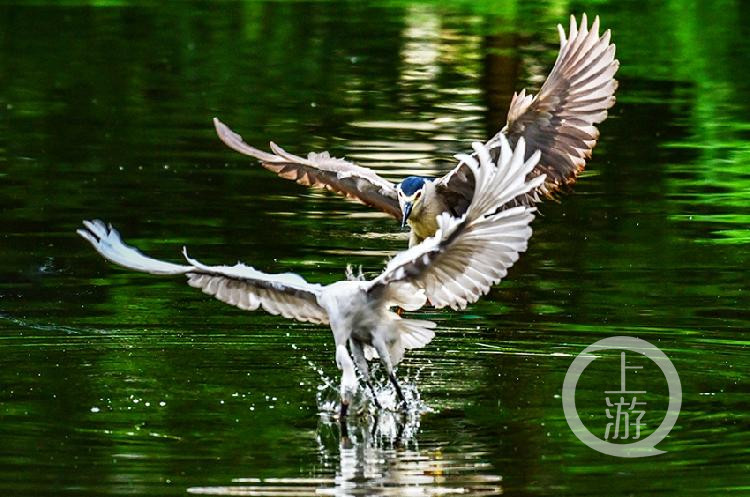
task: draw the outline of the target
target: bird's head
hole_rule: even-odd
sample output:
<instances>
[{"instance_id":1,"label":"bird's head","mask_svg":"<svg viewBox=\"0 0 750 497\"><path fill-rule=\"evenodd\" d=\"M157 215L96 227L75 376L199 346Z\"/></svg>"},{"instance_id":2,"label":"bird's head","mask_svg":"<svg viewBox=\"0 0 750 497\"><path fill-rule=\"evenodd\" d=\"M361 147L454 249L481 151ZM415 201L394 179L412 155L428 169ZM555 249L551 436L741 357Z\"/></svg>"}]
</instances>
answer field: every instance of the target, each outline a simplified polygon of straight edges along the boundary
<instances>
[{"instance_id":1,"label":"bird's head","mask_svg":"<svg viewBox=\"0 0 750 497\"><path fill-rule=\"evenodd\" d=\"M425 186L430 182L426 178L411 176L403 180L397 187L398 195L398 199L402 214L402 227L404 227L412 212L419 211L424 200Z\"/></svg>"}]
</instances>

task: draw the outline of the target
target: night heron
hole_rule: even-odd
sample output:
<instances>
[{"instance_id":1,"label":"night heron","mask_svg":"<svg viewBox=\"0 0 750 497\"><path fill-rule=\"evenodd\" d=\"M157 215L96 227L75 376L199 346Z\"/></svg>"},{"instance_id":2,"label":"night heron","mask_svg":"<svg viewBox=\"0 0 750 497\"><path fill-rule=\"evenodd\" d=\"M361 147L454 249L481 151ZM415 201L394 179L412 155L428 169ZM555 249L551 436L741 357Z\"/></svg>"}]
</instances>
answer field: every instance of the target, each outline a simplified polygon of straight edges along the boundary
<instances>
[{"instance_id":1,"label":"night heron","mask_svg":"<svg viewBox=\"0 0 750 497\"><path fill-rule=\"evenodd\" d=\"M529 177L546 175L546 181L531 191L507 200L505 207L534 204L542 196L551 196L564 186L574 183L597 142L599 133L595 125L607 119L607 111L615 102L614 93L618 84L614 77L620 63L615 57L615 45L610 43L610 30L599 36L599 20L598 15L589 30L585 13L579 27L571 15L568 38L562 26L558 25L561 47L554 67L535 97L523 90L512 97L505 127L486 144L495 160L500 137L505 136L513 147L523 137L526 142L527 158L538 149L542 157ZM386 212L411 228L410 247L434 234L437 227L436 216L444 211L458 217L465 212L474 192L474 177L469 174L466 161L460 159L456 167L440 178L409 177L396 185L370 170L326 153L311 153L306 157L295 156L271 142L272 153L261 151L245 143L240 136L218 120L213 119L218 135L226 145L239 152L258 159L265 168L300 184L328 189Z\"/></svg>"},{"instance_id":2,"label":"night heron","mask_svg":"<svg viewBox=\"0 0 750 497\"><path fill-rule=\"evenodd\" d=\"M160 275L186 274L189 284L225 302L247 310L262 308L268 312L297 320L331 325L336 346L336 363L342 374L340 389L343 419L358 385L354 364L372 391L367 360L378 356L401 402L405 401L392 368L401 361L406 349L421 348L433 339L435 323L424 320L403 318L390 309L397 306L408 311L418 310L429 301L437 308L461 309L477 300L504 277L521 252L526 251L534 207L518 206L497 212L498 206L535 189L544 181L544 175L526 179L541 155L535 152L525 161L525 143L521 138L514 151L505 138L501 137L499 160L494 164L486 147L478 142L474 144L475 155L460 157L475 179L473 200L459 219L443 212L437 219L438 228L434 236L398 254L389 261L384 271L372 280L351 277L325 286L309 283L297 274L267 274L239 263L234 266L207 266L191 258L183 251L187 264L179 265L150 258L124 243L116 230L100 221L84 221L85 228L77 231L107 260L130 269Z\"/></svg>"}]
</instances>

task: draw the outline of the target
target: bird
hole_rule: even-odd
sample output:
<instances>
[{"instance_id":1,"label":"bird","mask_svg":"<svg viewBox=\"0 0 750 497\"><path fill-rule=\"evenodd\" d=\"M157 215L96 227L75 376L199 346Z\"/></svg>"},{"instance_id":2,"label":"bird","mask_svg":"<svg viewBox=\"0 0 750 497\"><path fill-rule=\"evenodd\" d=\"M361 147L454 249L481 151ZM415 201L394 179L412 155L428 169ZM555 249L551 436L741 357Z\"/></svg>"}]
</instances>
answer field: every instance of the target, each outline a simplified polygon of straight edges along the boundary
<instances>
[{"instance_id":1,"label":"bird","mask_svg":"<svg viewBox=\"0 0 750 497\"><path fill-rule=\"evenodd\" d=\"M485 143L495 159L500 138L504 136L514 147L522 137L526 143L527 158L538 149L542 157L530 176L546 175L546 181L534 190L509 200L503 208L518 205L533 205L545 197L553 197L565 187L574 183L590 157L599 137L596 125L604 121L615 102L614 94L619 84L614 78L620 63L615 57L615 45L610 43L611 33L609 29L599 36L600 20L597 16L589 29L587 17L584 13L579 26L571 14L568 35L559 23L560 50L553 68L535 97L524 90L513 94L504 128ZM436 216L444 211L458 217L464 213L473 195L473 177L469 172L465 161L460 160L456 166L442 177L433 178L409 176L396 185L371 170L325 152L312 152L303 157L289 153L274 143L270 143L272 154L250 146L236 133L215 117L214 124L219 138L230 148L259 160L262 166L284 178L293 180L302 185L325 188L385 212L411 228L408 246L413 246L434 234L437 228Z\"/></svg>"},{"instance_id":2,"label":"bird","mask_svg":"<svg viewBox=\"0 0 750 497\"><path fill-rule=\"evenodd\" d=\"M532 231L530 225L536 208L521 205L497 212L497 206L538 187L544 180L544 175L526 179L541 157L538 151L525 160L525 144L522 138L513 149L505 138L501 138L499 160L493 161L487 148L479 142L473 143L474 155L462 157L474 179L474 194L466 212L457 218L446 212L439 215L436 233L422 242L395 255L379 275L369 280L353 276L351 270L347 270L347 278L324 286L306 281L302 276L293 273L269 274L238 262L235 266L208 266L190 257L183 247L185 264L176 264L149 257L123 242L118 231L100 220L84 221L77 233L89 242L108 261L132 270L159 275L186 275L190 285L224 302L246 310L263 309L269 313L305 322L330 325L336 347L335 356L337 367L342 372L339 393L341 402L340 419L344 418L359 384L356 369L373 394L375 406L379 407L368 371L368 360L378 357L395 389L400 403L406 403L394 371L407 349L422 348L432 340L436 324L432 321L402 317L390 309L397 307L413 312L426 305L428 299L435 308L449 307L459 310L476 301L506 276L508 270L525 250Z\"/></svg>"}]
</instances>

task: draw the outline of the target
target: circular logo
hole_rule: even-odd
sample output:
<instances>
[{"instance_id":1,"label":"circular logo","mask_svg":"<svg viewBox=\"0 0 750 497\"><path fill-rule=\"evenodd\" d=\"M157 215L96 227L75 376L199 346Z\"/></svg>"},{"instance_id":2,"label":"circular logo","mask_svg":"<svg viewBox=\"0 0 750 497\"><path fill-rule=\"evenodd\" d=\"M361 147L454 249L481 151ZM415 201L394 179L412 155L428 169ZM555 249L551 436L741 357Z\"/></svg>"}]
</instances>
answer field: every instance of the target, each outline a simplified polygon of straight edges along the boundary
<instances>
[{"instance_id":1,"label":"circular logo","mask_svg":"<svg viewBox=\"0 0 750 497\"><path fill-rule=\"evenodd\" d=\"M682 397L681 384L678 374L669 358L659 349L645 340L624 336L616 336L601 340L589 346L576 357L566 373L562 390L562 402L565 417L569 426L578 439L591 448L602 453L617 457L631 458L646 457L660 454L665 452L654 447L666 437L673 427L679 415ZM587 366L597 358L593 352L614 349L634 352L643 355L652 361L660 368L666 379L669 392L669 402L666 416L656 430L647 437L628 444L612 443L597 437L586 428L577 413L575 399L576 386L581 375ZM623 380L622 393L635 393L626 391L624 383L625 360L623 355ZM620 417L620 406L627 407L627 403L620 403L617 408L616 417ZM629 418L625 417L625 431L628 427ZM637 403L634 396L631 408ZM607 410L607 416L614 418Z\"/></svg>"}]
</instances>

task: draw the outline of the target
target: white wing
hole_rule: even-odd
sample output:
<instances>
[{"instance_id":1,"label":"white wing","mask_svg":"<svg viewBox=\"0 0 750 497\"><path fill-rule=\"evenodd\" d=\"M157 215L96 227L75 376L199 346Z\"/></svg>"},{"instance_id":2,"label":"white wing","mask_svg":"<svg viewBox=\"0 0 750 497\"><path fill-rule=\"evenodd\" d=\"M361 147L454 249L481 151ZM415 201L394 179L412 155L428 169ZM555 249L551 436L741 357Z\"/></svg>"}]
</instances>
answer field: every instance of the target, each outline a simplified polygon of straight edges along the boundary
<instances>
[{"instance_id":1,"label":"white wing","mask_svg":"<svg viewBox=\"0 0 750 497\"><path fill-rule=\"evenodd\" d=\"M260 306L269 313L297 320L323 324L328 323L328 314L317 302L317 297L322 289L320 285L307 283L301 276L292 273L278 274L267 274L239 263L234 266L206 266L184 254L188 265L180 265L162 261L149 257L123 242L118 231L98 220L93 221L84 221L85 229L78 229L77 233L91 243L94 248L106 259L125 268L152 274L165 275L187 274L189 284L222 301L246 310L257 310Z\"/></svg>"},{"instance_id":2,"label":"white wing","mask_svg":"<svg viewBox=\"0 0 750 497\"><path fill-rule=\"evenodd\" d=\"M448 306L459 310L477 300L504 277L526 247L532 232L529 225L533 218L533 207L519 206L497 212L497 208L510 200L539 187L545 179L543 175L526 181L526 177L540 159L537 151L524 163L525 144L522 138L513 152L505 138L501 136L501 151L497 167L492 163L488 149L480 143L472 144L479 161L469 156L460 157L470 168L476 178L473 199L465 215L458 219L444 213L438 217L439 228L434 236L411 248L398 254L391 260L382 274L372 282L369 292L381 292L391 300L389 286L398 287L406 282L422 289L436 308Z\"/></svg>"}]
</instances>

